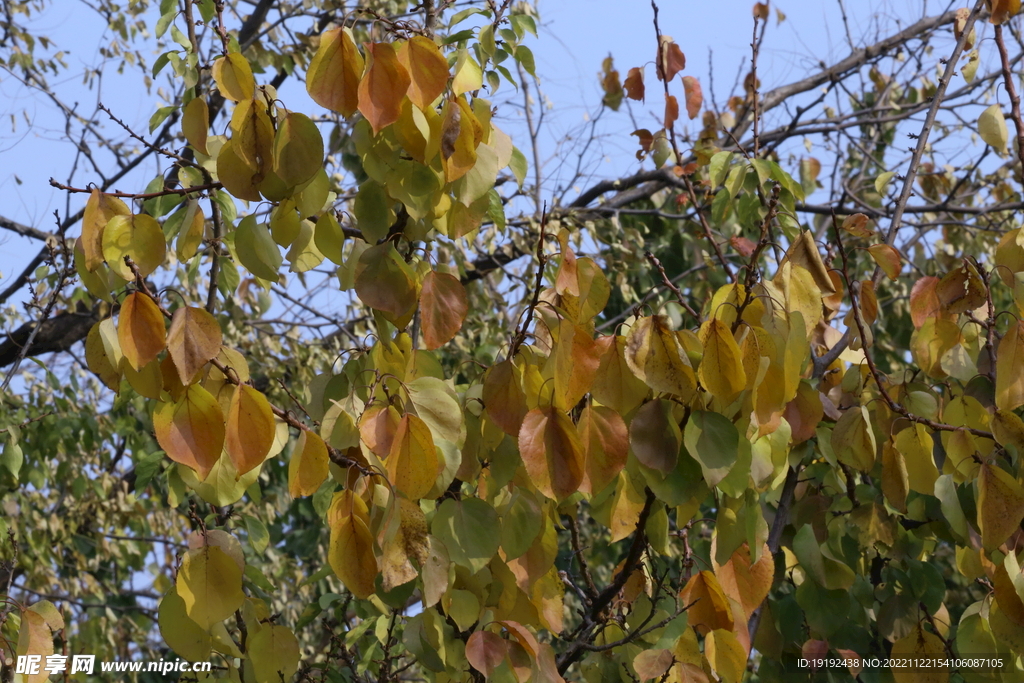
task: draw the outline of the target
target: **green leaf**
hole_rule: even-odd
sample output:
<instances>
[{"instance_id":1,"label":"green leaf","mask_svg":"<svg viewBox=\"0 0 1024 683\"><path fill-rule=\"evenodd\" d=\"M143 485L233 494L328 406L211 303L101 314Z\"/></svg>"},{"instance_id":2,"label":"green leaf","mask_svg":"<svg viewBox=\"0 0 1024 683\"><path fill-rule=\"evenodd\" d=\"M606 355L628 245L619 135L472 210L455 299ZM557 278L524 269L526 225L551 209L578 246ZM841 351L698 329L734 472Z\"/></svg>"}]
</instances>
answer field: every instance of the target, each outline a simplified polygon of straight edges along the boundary
<instances>
[{"instance_id":1,"label":"green leaf","mask_svg":"<svg viewBox=\"0 0 1024 683\"><path fill-rule=\"evenodd\" d=\"M699 462L705 478L709 486L715 486L727 475L737 460L739 435L733 423L719 413L707 411L695 411L690 417L684 429L683 440L687 450L693 458Z\"/></svg>"}]
</instances>

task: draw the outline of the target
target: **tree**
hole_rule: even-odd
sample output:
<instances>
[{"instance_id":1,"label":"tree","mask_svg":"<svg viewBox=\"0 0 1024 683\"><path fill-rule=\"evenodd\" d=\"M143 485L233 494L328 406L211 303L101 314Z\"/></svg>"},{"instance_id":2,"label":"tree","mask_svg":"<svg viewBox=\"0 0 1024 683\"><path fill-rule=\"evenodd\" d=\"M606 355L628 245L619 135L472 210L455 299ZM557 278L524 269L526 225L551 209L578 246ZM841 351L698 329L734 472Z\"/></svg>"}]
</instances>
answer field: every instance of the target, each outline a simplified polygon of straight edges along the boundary
<instances>
[{"instance_id":1,"label":"tree","mask_svg":"<svg viewBox=\"0 0 1024 683\"><path fill-rule=\"evenodd\" d=\"M765 91L757 61L770 22L768 4L754 4L749 72L724 106L706 101L679 44L662 32L652 4L651 68L602 66L603 114L643 100L665 114L635 135L642 170L560 198L544 186L533 111L535 11L527 3L393 3L162 1L151 27L146 2L97 5L118 36L109 53L166 84L145 134L102 105L89 117L66 104L48 78L62 63L34 52L42 42L20 20L44 5L24 0L4 5L3 69L59 106L86 167L53 184L70 195L54 232L0 218L1 227L45 244L0 295L0 302L28 288L27 315L0 346L5 395L2 647L6 658L67 652L213 662L212 672L182 673L182 680L278 681L525 680L1020 680L1023 663L1024 377L1024 275L1021 190L1024 132L1014 71L1024 47L1014 19L1019 2L998 0L915 20L800 79ZM526 140L501 131L499 92L525 98ZM315 105L291 109L286 87L300 80ZM127 192L116 189L149 165L156 177ZM916 669L871 662L917 657ZM144 591L131 587L143 571L154 577Z\"/></svg>"}]
</instances>

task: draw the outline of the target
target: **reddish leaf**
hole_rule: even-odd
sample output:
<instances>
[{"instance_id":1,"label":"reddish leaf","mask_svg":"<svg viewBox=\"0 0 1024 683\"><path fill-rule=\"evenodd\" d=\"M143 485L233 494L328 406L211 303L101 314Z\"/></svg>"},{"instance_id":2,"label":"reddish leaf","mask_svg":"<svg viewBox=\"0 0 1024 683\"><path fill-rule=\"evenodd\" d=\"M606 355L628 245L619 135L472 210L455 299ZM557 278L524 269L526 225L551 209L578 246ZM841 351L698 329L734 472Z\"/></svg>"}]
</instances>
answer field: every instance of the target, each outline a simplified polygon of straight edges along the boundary
<instances>
[{"instance_id":1,"label":"reddish leaf","mask_svg":"<svg viewBox=\"0 0 1024 683\"><path fill-rule=\"evenodd\" d=\"M461 328L468 312L468 301L465 288L457 278L449 274L432 271L424 278L420 300L420 309L425 347L431 350L436 349L450 341Z\"/></svg>"},{"instance_id":2,"label":"reddish leaf","mask_svg":"<svg viewBox=\"0 0 1024 683\"><path fill-rule=\"evenodd\" d=\"M657 68L657 76L660 80L667 81L671 81L677 73L685 68L685 57L677 43L675 43L671 37L666 35L661 35L660 40L658 59L656 60Z\"/></svg>"},{"instance_id":3,"label":"reddish leaf","mask_svg":"<svg viewBox=\"0 0 1024 683\"><path fill-rule=\"evenodd\" d=\"M484 674L485 677L490 677L494 671L503 661L507 653L507 642L497 634L486 631L477 631L472 634L467 641L465 651L466 657L473 668Z\"/></svg>"},{"instance_id":4,"label":"reddish leaf","mask_svg":"<svg viewBox=\"0 0 1024 683\"><path fill-rule=\"evenodd\" d=\"M358 86L358 109L370 123L375 133L397 120L401 111L401 103L409 88L411 81L409 73L399 60L393 44L388 43L365 43L368 66Z\"/></svg>"},{"instance_id":5,"label":"reddish leaf","mask_svg":"<svg viewBox=\"0 0 1024 683\"><path fill-rule=\"evenodd\" d=\"M695 119L699 113L703 103L702 89L698 80L692 76L683 76L683 81L687 114L691 120Z\"/></svg>"},{"instance_id":6,"label":"reddish leaf","mask_svg":"<svg viewBox=\"0 0 1024 683\"><path fill-rule=\"evenodd\" d=\"M216 319L204 309L193 307L183 307L175 310L167 336L167 344L169 352L178 370L180 379L183 385L188 385L207 362L216 357L220 350L222 339L221 329Z\"/></svg>"},{"instance_id":7,"label":"reddish leaf","mask_svg":"<svg viewBox=\"0 0 1024 683\"><path fill-rule=\"evenodd\" d=\"M644 100L645 93L644 76L642 67L632 67L628 73L624 85L627 97L634 100L640 101Z\"/></svg>"},{"instance_id":8,"label":"reddish leaf","mask_svg":"<svg viewBox=\"0 0 1024 683\"><path fill-rule=\"evenodd\" d=\"M745 258L750 258L753 254L756 247L755 243L749 239L741 236L735 236L730 238L730 242L735 249Z\"/></svg>"},{"instance_id":9,"label":"reddish leaf","mask_svg":"<svg viewBox=\"0 0 1024 683\"><path fill-rule=\"evenodd\" d=\"M575 426L565 413L551 406L532 410L526 415L519 433L519 446L522 459L530 479L540 492L552 499L561 500L576 492L582 483L584 471L584 460L582 447Z\"/></svg>"},{"instance_id":10,"label":"reddish leaf","mask_svg":"<svg viewBox=\"0 0 1024 683\"><path fill-rule=\"evenodd\" d=\"M912 320L915 328L920 328L928 318L935 317L941 312L941 305L936 293L936 287L939 282L938 277L924 276L914 283L910 296L910 308Z\"/></svg>"}]
</instances>

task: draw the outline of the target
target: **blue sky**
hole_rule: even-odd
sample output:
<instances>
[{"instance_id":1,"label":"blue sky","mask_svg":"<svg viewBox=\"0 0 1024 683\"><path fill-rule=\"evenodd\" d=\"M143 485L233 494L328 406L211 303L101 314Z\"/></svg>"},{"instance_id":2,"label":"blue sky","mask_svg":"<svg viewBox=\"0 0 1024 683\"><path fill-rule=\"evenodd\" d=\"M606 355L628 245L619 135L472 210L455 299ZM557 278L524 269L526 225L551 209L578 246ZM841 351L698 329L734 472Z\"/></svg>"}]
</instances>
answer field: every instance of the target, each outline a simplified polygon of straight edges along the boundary
<instances>
[{"instance_id":1,"label":"blue sky","mask_svg":"<svg viewBox=\"0 0 1024 683\"><path fill-rule=\"evenodd\" d=\"M576 163L574 153L591 117L599 112L601 95L597 75L604 57L611 53L623 78L630 67L647 63L648 102L632 104L632 113L639 127L658 128L653 114L663 108L661 95L654 90L652 9L648 0L539 0L541 35L533 44L545 104L544 125L540 140L548 196ZM51 103L5 74L0 81L0 174L0 215L46 230L53 230L53 211L74 212L84 203L84 195L69 197L47 185L51 175L63 180L74 158L75 147L63 137L63 119ZM931 0L845 0L849 23L844 25L840 1L785 0L772 5L766 41L758 63L763 90L795 80L819 65L836 61L850 52L846 28L855 43L863 44L926 15L946 10L950 3ZM82 86L82 69L102 67L98 49L111 40L102 18L76 0L53 0L33 25L66 50L69 69L52 82L67 104L89 112L99 98L136 129L144 131L150 115L160 104L155 96L142 93L134 77L118 77L110 68L93 90ZM748 68L752 25L752 0L719 0L715 2L660 0L660 23L663 33L673 36L687 56L686 75L697 76L710 99L709 54L713 57L714 94L721 105ZM624 105L619 112L606 112L595 130L599 133L582 165L590 175L575 184L580 189L597 179L639 171L630 117ZM9 233L0 233L0 286L20 272L23 263L39 246ZM521 149L528 148L521 111L505 107L503 124ZM282 98L290 106L300 110L309 102L297 78L282 88ZM119 184L122 190L140 190L156 173L153 168ZM75 183L83 185L96 177L81 165ZM506 85L494 102L508 96L517 103L522 98ZM106 130L115 131L117 127L98 114ZM672 86L680 98L683 92L678 80ZM786 15L780 23L776 9ZM33 122L31 130L22 115Z\"/></svg>"}]
</instances>

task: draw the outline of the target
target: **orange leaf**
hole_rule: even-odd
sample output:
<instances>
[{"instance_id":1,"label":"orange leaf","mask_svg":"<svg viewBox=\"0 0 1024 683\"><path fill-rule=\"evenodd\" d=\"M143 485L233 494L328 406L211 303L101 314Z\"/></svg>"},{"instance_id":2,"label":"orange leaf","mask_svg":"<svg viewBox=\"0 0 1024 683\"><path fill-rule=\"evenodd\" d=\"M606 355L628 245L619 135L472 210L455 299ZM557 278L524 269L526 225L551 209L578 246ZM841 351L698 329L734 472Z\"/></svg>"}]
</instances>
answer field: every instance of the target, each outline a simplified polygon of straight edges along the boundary
<instances>
[{"instance_id":1,"label":"orange leaf","mask_svg":"<svg viewBox=\"0 0 1024 683\"><path fill-rule=\"evenodd\" d=\"M436 349L450 341L461 328L468 312L468 301L465 289L459 279L449 274L430 271L424 279L420 299L420 311L425 345L428 350Z\"/></svg>"},{"instance_id":2,"label":"orange leaf","mask_svg":"<svg viewBox=\"0 0 1024 683\"><path fill-rule=\"evenodd\" d=\"M699 113L703 103L702 89L698 80L692 76L683 76L683 81L687 115L692 120L696 118Z\"/></svg>"},{"instance_id":3,"label":"orange leaf","mask_svg":"<svg viewBox=\"0 0 1024 683\"><path fill-rule=\"evenodd\" d=\"M877 264L890 279L895 281L898 277L901 269L901 259L899 254L895 248L886 244L876 244L868 247L868 251Z\"/></svg>"},{"instance_id":4,"label":"orange leaf","mask_svg":"<svg viewBox=\"0 0 1024 683\"><path fill-rule=\"evenodd\" d=\"M181 124L183 134L188 142L198 151L204 154L208 154L206 145L209 127L209 112L205 97L195 97L184 107Z\"/></svg>"},{"instance_id":5,"label":"orange leaf","mask_svg":"<svg viewBox=\"0 0 1024 683\"><path fill-rule=\"evenodd\" d=\"M358 425L361 439L374 454L381 458L386 457L391 450L393 441L401 418L394 406L386 406L376 405L366 409L360 417Z\"/></svg>"},{"instance_id":6,"label":"orange leaf","mask_svg":"<svg viewBox=\"0 0 1024 683\"><path fill-rule=\"evenodd\" d=\"M206 310L194 307L183 307L175 310L167 336L167 344L170 355L176 366L183 385L189 385L206 363L216 357L222 344L222 333L217 320Z\"/></svg>"},{"instance_id":7,"label":"orange leaf","mask_svg":"<svg viewBox=\"0 0 1024 683\"><path fill-rule=\"evenodd\" d=\"M743 543L732 555L728 562L721 566L715 565L716 576L720 579L721 588L724 593L740 604L747 619L761 604L767 596L774 580L775 569L774 560L768 546L764 544L761 554L757 562L751 564L748 543ZM711 560L714 564L714 553Z\"/></svg>"},{"instance_id":8,"label":"orange leaf","mask_svg":"<svg viewBox=\"0 0 1024 683\"><path fill-rule=\"evenodd\" d=\"M397 120L401 112L401 103L409 88L411 81L409 73L399 60L394 46L389 43L363 43L367 54L368 65L358 87L359 110L369 122L375 134Z\"/></svg>"},{"instance_id":9,"label":"orange leaf","mask_svg":"<svg viewBox=\"0 0 1024 683\"><path fill-rule=\"evenodd\" d=\"M364 69L364 60L350 34L339 28L327 32L322 35L319 47L308 68L306 80L306 88L310 96L317 104L348 117L357 111L359 81Z\"/></svg>"},{"instance_id":10,"label":"orange leaf","mask_svg":"<svg viewBox=\"0 0 1024 683\"><path fill-rule=\"evenodd\" d=\"M423 36L415 36L400 45L397 51L398 60L406 68L411 80L408 92L409 99L421 109L427 109L444 91L449 78L449 67L446 59L433 41Z\"/></svg>"},{"instance_id":11,"label":"orange leaf","mask_svg":"<svg viewBox=\"0 0 1024 683\"><path fill-rule=\"evenodd\" d=\"M201 385L193 385L186 388L181 398L175 403L161 403L154 413L153 418L154 429L158 443L172 460L196 470L200 479L205 479L221 454L225 437L224 417L218 401Z\"/></svg>"},{"instance_id":12,"label":"orange leaf","mask_svg":"<svg viewBox=\"0 0 1024 683\"><path fill-rule=\"evenodd\" d=\"M239 477L257 467L264 461L272 446L276 435L276 428L271 407L264 395L254 388L246 385L240 385L235 388L228 410L225 447L234 464Z\"/></svg>"},{"instance_id":13,"label":"orange leaf","mask_svg":"<svg viewBox=\"0 0 1024 683\"><path fill-rule=\"evenodd\" d=\"M121 307L118 328L118 340L125 358L135 370L140 370L155 358L165 348L165 334L163 316L155 302L147 295L134 291L125 300Z\"/></svg>"},{"instance_id":14,"label":"orange leaf","mask_svg":"<svg viewBox=\"0 0 1024 683\"><path fill-rule=\"evenodd\" d=\"M329 475L329 457L326 445L320 436L313 432L303 429L300 434L292 453L289 465L289 493L294 498L308 496L316 492Z\"/></svg>"},{"instance_id":15,"label":"orange leaf","mask_svg":"<svg viewBox=\"0 0 1024 683\"><path fill-rule=\"evenodd\" d=\"M520 451L527 473L537 489L553 500L562 500L578 490L583 480L584 468L583 450L575 426L565 413L550 406L532 410L526 415L519 433L519 443Z\"/></svg>"},{"instance_id":16,"label":"orange leaf","mask_svg":"<svg viewBox=\"0 0 1024 683\"><path fill-rule=\"evenodd\" d=\"M702 635L717 629L732 630L733 616L732 610L719 582L712 572L705 570L691 577L680 593L680 598L684 606L689 605L688 616L688 624L698 630Z\"/></svg>"},{"instance_id":17,"label":"orange leaf","mask_svg":"<svg viewBox=\"0 0 1024 683\"><path fill-rule=\"evenodd\" d=\"M628 98L639 101L643 101L645 96L644 75L642 67L634 67L629 70L626 79L624 83L624 87Z\"/></svg>"},{"instance_id":18,"label":"orange leaf","mask_svg":"<svg viewBox=\"0 0 1024 683\"><path fill-rule=\"evenodd\" d=\"M667 130L671 130L674 126L675 121L678 119L679 111L679 106L676 97L671 95L666 95L666 99L664 119L664 128Z\"/></svg>"},{"instance_id":19,"label":"orange leaf","mask_svg":"<svg viewBox=\"0 0 1024 683\"><path fill-rule=\"evenodd\" d=\"M989 20L992 24L1000 24L1004 23L1020 12L1021 6L1021 0L988 0L991 13Z\"/></svg>"},{"instance_id":20,"label":"orange leaf","mask_svg":"<svg viewBox=\"0 0 1024 683\"><path fill-rule=\"evenodd\" d=\"M625 467L629 445L626 425L619 413L609 407L588 405L584 409L577 424L580 440L584 451L585 469L583 481L580 488L585 492L595 494L603 490L618 474Z\"/></svg>"},{"instance_id":21,"label":"orange leaf","mask_svg":"<svg viewBox=\"0 0 1024 683\"><path fill-rule=\"evenodd\" d=\"M928 318L937 317L941 312L941 304L936 293L936 287L939 282L939 278L932 276L925 276L916 281L912 288L910 296L910 310L913 323L916 328L920 328Z\"/></svg>"},{"instance_id":22,"label":"orange leaf","mask_svg":"<svg viewBox=\"0 0 1024 683\"><path fill-rule=\"evenodd\" d=\"M412 414L405 414L400 421L386 460L388 477L392 484L407 497L414 501L424 497L430 490L438 474L438 460L434 442L429 428L421 418Z\"/></svg>"}]
</instances>

